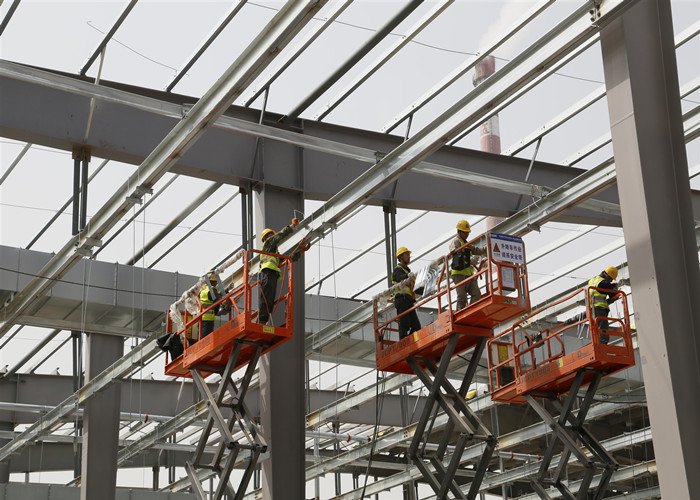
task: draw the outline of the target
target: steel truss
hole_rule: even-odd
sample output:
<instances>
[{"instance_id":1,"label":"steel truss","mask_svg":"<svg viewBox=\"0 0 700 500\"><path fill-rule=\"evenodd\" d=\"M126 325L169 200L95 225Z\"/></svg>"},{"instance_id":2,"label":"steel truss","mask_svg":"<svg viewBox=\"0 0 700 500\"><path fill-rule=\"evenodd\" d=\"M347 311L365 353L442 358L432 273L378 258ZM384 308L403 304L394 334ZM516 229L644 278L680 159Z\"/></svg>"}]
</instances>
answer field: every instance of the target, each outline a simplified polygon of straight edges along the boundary
<instances>
[{"instance_id":1,"label":"steel truss","mask_svg":"<svg viewBox=\"0 0 700 500\"><path fill-rule=\"evenodd\" d=\"M457 499L474 499L477 495L483 478L492 455L495 449L497 440L467 405L465 397L470 386L487 340L485 337L480 339L474 349L459 390L455 389L446 377L448 366L456 348L460 333L454 333L450 338L438 364L432 360L409 355L407 362L411 368L429 391L424 409L416 426L416 430L408 451L409 458L418 469L435 492L438 500L446 498L449 489ZM466 445L473 440L484 442L484 451L474 470L474 476L466 497L454 479ZM426 455L426 447L438 410L438 405L443 408L448 420L437 449ZM455 428L459 433L449 464L445 468L444 461L451 434ZM433 465L434 473L426 463L427 459Z\"/></svg>"},{"instance_id":2,"label":"steel truss","mask_svg":"<svg viewBox=\"0 0 700 500\"><path fill-rule=\"evenodd\" d=\"M600 381L604 375L602 371L583 368L578 371L563 405L553 394L545 395L554 405L560 413L556 420L531 394L523 395L529 404L553 431L553 436L544 455L536 478L531 481L533 488L543 500L551 498L545 490L546 486L555 486L564 498L581 500L591 498L597 500L602 499L614 472L618 469L619 465L612 456L592 435L583 425ZM585 470L576 496L562 481L562 473L566 470L569 458L572 453ZM586 373L595 373L578 409L578 414L574 415L573 406ZM550 477L546 477L553 458L556 444L559 440L564 447L558 464ZM602 474L592 497L588 496L589 487L597 469L602 469Z\"/></svg>"},{"instance_id":3,"label":"steel truss","mask_svg":"<svg viewBox=\"0 0 700 500\"><path fill-rule=\"evenodd\" d=\"M198 500L220 500L226 492L231 499L240 500L244 496L249 482L253 475L259 456L267 450L267 444L262 435L258 433L257 425L252 421L244 400L257 365L258 360L265 346L264 344L247 341L235 341L235 346L225 367L216 367L195 365L189 369L197 388L207 404L208 416L199 440L192 460L186 462L185 468ZM245 343L256 345L238 389L232 378L242 348ZM237 488L232 487L229 479L240 450L247 450L251 453ZM219 482L215 492L211 497L206 493L197 473L197 469L210 469L218 476ZM207 464L203 463L203 455L213 430L218 430L219 442L212 461ZM214 372L220 373L221 379L216 392L212 394L202 374L203 370L209 373ZM235 439L231 431L237 422L242 432L245 443ZM231 416L227 419L222 412L222 408L230 408ZM231 397L229 403L223 403L227 391Z\"/></svg>"}]
</instances>

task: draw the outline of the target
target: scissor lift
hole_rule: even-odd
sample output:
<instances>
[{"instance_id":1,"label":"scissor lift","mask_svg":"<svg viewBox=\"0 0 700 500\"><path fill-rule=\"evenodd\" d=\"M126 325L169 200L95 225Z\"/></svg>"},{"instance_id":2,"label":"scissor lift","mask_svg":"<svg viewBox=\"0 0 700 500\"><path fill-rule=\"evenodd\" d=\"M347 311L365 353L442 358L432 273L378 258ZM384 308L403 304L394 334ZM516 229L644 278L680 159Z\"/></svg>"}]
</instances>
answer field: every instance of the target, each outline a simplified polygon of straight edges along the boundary
<instances>
[{"instance_id":1,"label":"scissor lift","mask_svg":"<svg viewBox=\"0 0 700 500\"><path fill-rule=\"evenodd\" d=\"M486 234L487 255L480 270L467 280L482 280L485 291L477 302L457 311L453 307L456 286L449 280L451 253L441 260L436 292L420 299L406 314L416 308L437 306L437 320L402 339L398 340L398 316L383 312L378 298L373 305L377 370L401 373L415 373L428 390L427 399L408 450L408 455L435 492L438 499L445 499L449 491L457 498L475 499L496 444L496 439L466 403L466 396L487 341L493 334L493 327L530 309L524 247L521 238L495 234ZM466 497L454 479L459 466L464 448L472 441L484 443L484 451L474 468L474 476ZM460 388L456 389L447 378L448 365L453 357L473 348ZM426 453L426 447L440 406L449 418L436 451ZM455 429L458 434L450 460L445 466L445 455ZM389 318L379 321L384 313Z\"/></svg>"},{"instance_id":2,"label":"scissor lift","mask_svg":"<svg viewBox=\"0 0 700 500\"><path fill-rule=\"evenodd\" d=\"M219 483L212 498L218 500L226 493L235 500L241 499L253 474L259 456L267 450L267 444L252 420L244 402L245 397L260 356L293 337L293 266L290 257L270 253L280 259L282 282L280 294L272 308L283 307L285 312L284 321L280 326L257 323L258 311L253 309L253 299L259 291L259 281L250 274L250 260L254 254L264 254L256 250L249 250L244 257L244 283L222 296L211 305L193 316L184 311L185 327L175 332L181 336L186 347L183 354L174 360L166 360L165 374L174 376L191 377L207 404L208 416L193 457L185 466L195 494L199 500L210 500L197 474L198 469L210 469L218 475ZM202 316L211 310L223 311L217 329L200 339ZM218 431L217 446L212 462L203 463L204 449L214 431ZM231 486L230 474L238 461L248 461L237 489ZM204 378L213 373L220 373L221 379L216 391L212 393ZM247 365L246 371L238 386L233 381L233 372ZM237 423L244 437L236 440L233 429ZM168 314L167 332L173 332L174 328ZM230 408L231 415L226 417L222 408ZM194 341L184 338L191 336L191 332L196 332ZM246 450L249 456L241 459L240 454ZM225 402L227 393L231 397Z\"/></svg>"},{"instance_id":3,"label":"scissor lift","mask_svg":"<svg viewBox=\"0 0 700 500\"><path fill-rule=\"evenodd\" d=\"M556 302L534 311L501 335L488 341L489 376L492 400L513 403L528 403L553 431L553 437L548 445L537 475L532 481L532 486L541 498L550 499L546 487L555 486L566 499L603 498L613 472L619 465L583 425L601 379L635 364L626 293L618 291L615 297L620 299L620 318L594 318L590 300L592 287L584 287ZM584 469L578 494L574 496L563 480L572 453ZM548 473L558 441L564 448L550 478ZM559 412L558 417L553 417L537 399L547 399ZM603 471L592 498L588 496L590 486L597 470ZM556 318L581 308L585 308L584 312L565 321ZM574 406L579 390L588 386L576 412ZM599 321L608 321L608 329L604 332L600 329ZM581 339L583 330L590 332L590 338ZM608 335L608 344L601 342L601 335ZM566 395L563 402L559 398Z\"/></svg>"}]
</instances>

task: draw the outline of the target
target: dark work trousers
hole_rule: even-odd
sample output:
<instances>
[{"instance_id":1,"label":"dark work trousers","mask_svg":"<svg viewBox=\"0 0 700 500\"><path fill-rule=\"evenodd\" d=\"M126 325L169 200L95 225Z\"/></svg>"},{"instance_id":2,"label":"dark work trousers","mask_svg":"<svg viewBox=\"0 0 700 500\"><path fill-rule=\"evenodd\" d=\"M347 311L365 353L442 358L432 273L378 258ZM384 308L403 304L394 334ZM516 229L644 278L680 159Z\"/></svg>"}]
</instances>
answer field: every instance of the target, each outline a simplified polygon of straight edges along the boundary
<instances>
[{"instance_id":1,"label":"dark work trousers","mask_svg":"<svg viewBox=\"0 0 700 500\"><path fill-rule=\"evenodd\" d=\"M420 330L421 326L415 309L407 314L399 318L399 339L402 339L412 333ZM415 300L411 297L405 294L397 294L394 299L394 302L398 315L409 309L415 304Z\"/></svg>"},{"instance_id":2,"label":"dark work trousers","mask_svg":"<svg viewBox=\"0 0 700 500\"><path fill-rule=\"evenodd\" d=\"M269 268L263 268L260 273L260 286L258 323L263 324L267 323L270 315L274 309L274 304L276 299L277 287L277 282L279 277L279 273Z\"/></svg>"},{"instance_id":3,"label":"dark work trousers","mask_svg":"<svg viewBox=\"0 0 700 500\"><path fill-rule=\"evenodd\" d=\"M609 340L609 336L604 334L608 332L609 325L609 321L606 319L596 319L597 325L601 333L600 340L602 344L608 344ZM608 308L598 307L594 307L594 318L606 317L610 317L610 311Z\"/></svg>"},{"instance_id":4,"label":"dark work trousers","mask_svg":"<svg viewBox=\"0 0 700 500\"><path fill-rule=\"evenodd\" d=\"M201 338L203 338L212 333L214 329L214 325L215 321L210 321L202 320L201 325L202 323L201 334Z\"/></svg>"}]
</instances>

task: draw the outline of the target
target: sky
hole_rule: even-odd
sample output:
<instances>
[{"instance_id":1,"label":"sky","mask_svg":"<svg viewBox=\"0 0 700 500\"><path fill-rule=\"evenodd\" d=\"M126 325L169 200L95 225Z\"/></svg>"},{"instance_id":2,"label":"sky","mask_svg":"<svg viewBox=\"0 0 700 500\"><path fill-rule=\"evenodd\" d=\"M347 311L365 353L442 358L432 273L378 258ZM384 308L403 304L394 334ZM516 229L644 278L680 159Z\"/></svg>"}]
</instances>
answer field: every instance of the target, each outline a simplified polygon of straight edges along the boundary
<instances>
[{"instance_id":1,"label":"sky","mask_svg":"<svg viewBox=\"0 0 700 500\"><path fill-rule=\"evenodd\" d=\"M410 44L326 118L327 122L378 131L406 106L472 55L534 4L527 1L499 2L458 0ZM230 2L140 1L107 48L100 78L163 90L231 4ZM0 39L0 58L77 74L128 2L107 1L76 2L24 0ZM0 187L0 244L23 248L72 194L72 162L69 153L34 145ZM268 110L287 113L394 14L404 2L358 0L307 50L271 88ZM596 45L500 114L501 139L504 150L604 83L600 47ZM250 2L174 89L177 93L199 97L209 88L242 48L249 43L282 3L262 0ZM218 262L240 243L240 203L236 198L154 268L196 275L204 273L211 263ZM535 303L587 279L608 264L617 265L627 260L623 247L605 258L562 273L572 256L622 238L622 229L600 227L576 243L560 249L529 266L531 284L546 277L558 279L532 294ZM149 240L173 217L173 207L184 206L210 182L179 176L160 198L122 232L100 255L100 260L123 263ZM307 282L339 265L384 232L381 209L369 207L307 253ZM544 138L536 158L561 164L608 130L607 106L604 99L581 113L568 124ZM347 296L373 276L385 272L382 244L322 287L322 294ZM463 218L475 219L469 214L430 213L399 234L398 245L421 249ZM498 68L580 4L560 0L527 29L496 52ZM90 185L89 215L93 214L116 188L135 171L136 166L111 161ZM210 211L236 192L236 186L224 186L156 247L139 266L149 266ZM471 71L415 115L411 129L412 135L472 88ZM698 77L700 40L696 38L678 50L680 86ZM48 252L61 248L70 235L70 213L63 214L32 249ZM551 222L525 238L528 253L561 236L581 228ZM672 1L675 34L700 20L700 1ZM8 347L12 354L0 351L0 366L34 346L47 331L28 327ZM428 1L364 60L369 62L436 4ZM24 143L0 138L0 172L4 172L24 147ZM70 374L70 344L65 346L36 372L47 373L58 367L61 373ZM352 71L301 115L310 119L356 72ZM358 370L343 368L319 377L320 388L355 375ZM575 166L588 169L613 154L608 145ZM687 145L689 166L700 164L700 140ZM698 90L682 102L684 112L700 104ZM478 149L478 132L472 132L458 145ZM413 262L417 268L445 252L440 248ZM401 208L397 214L398 226L416 214ZM47 354L64 339L59 336L39 356ZM321 206L318 202L306 202L306 214ZM0 4L0 19L6 15L11 2ZM367 290L360 298L369 298L384 285ZM529 159L534 152L531 146L517 155ZM475 225L473 235L485 230L484 222ZM97 76L98 62L89 69L88 76ZM700 189L700 175L691 181L692 188ZM315 375L328 367L320 363L313 369ZM150 470L143 475L142 482L150 485ZM251 93L246 91L236 103L241 105ZM168 173L155 188L174 177ZM91 169L102 161L94 157ZM405 133L403 124L394 133Z\"/></svg>"}]
</instances>

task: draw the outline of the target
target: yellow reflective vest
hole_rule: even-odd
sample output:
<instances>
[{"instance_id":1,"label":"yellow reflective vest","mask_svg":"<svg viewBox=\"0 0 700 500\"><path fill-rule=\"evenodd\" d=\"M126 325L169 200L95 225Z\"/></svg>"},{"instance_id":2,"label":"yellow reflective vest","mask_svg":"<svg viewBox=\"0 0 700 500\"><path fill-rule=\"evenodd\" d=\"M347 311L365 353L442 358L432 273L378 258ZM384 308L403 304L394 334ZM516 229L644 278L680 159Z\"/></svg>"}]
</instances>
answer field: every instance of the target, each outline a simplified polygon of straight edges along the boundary
<instances>
[{"instance_id":1,"label":"yellow reflective vest","mask_svg":"<svg viewBox=\"0 0 700 500\"><path fill-rule=\"evenodd\" d=\"M205 309L213 304L213 302L210 298L210 289L208 285L205 285L201 290L199 295L201 307L201 311ZM213 309L204 314L202 317L202 321L213 321L217 318Z\"/></svg>"},{"instance_id":2,"label":"yellow reflective vest","mask_svg":"<svg viewBox=\"0 0 700 500\"><path fill-rule=\"evenodd\" d=\"M593 289L589 289L590 298L591 306L596 307L609 309L609 305L607 301L608 295L597 290ZM598 287L603 280L605 279L599 275L592 278L588 281L588 285L592 287Z\"/></svg>"},{"instance_id":3,"label":"yellow reflective vest","mask_svg":"<svg viewBox=\"0 0 700 500\"><path fill-rule=\"evenodd\" d=\"M474 274L474 269L471 264L471 249L468 247L452 255L451 269L450 274L453 275L461 275L470 276ZM454 252L458 248L467 243L458 236L450 243L450 252Z\"/></svg>"},{"instance_id":4,"label":"yellow reflective vest","mask_svg":"<svg viewBox=\"0 0 700 500\"><path fill-rule=\"evenodd\" d=\"M408 273L410 273L410 269L399 264L394 270L392 274L392 281L393 285L396 285L407 278L408 278ZM393 295L405 294L412 298L414 297L412 289L408 285L403 285L394 290Z\"/></svg>"}]
</instances>

